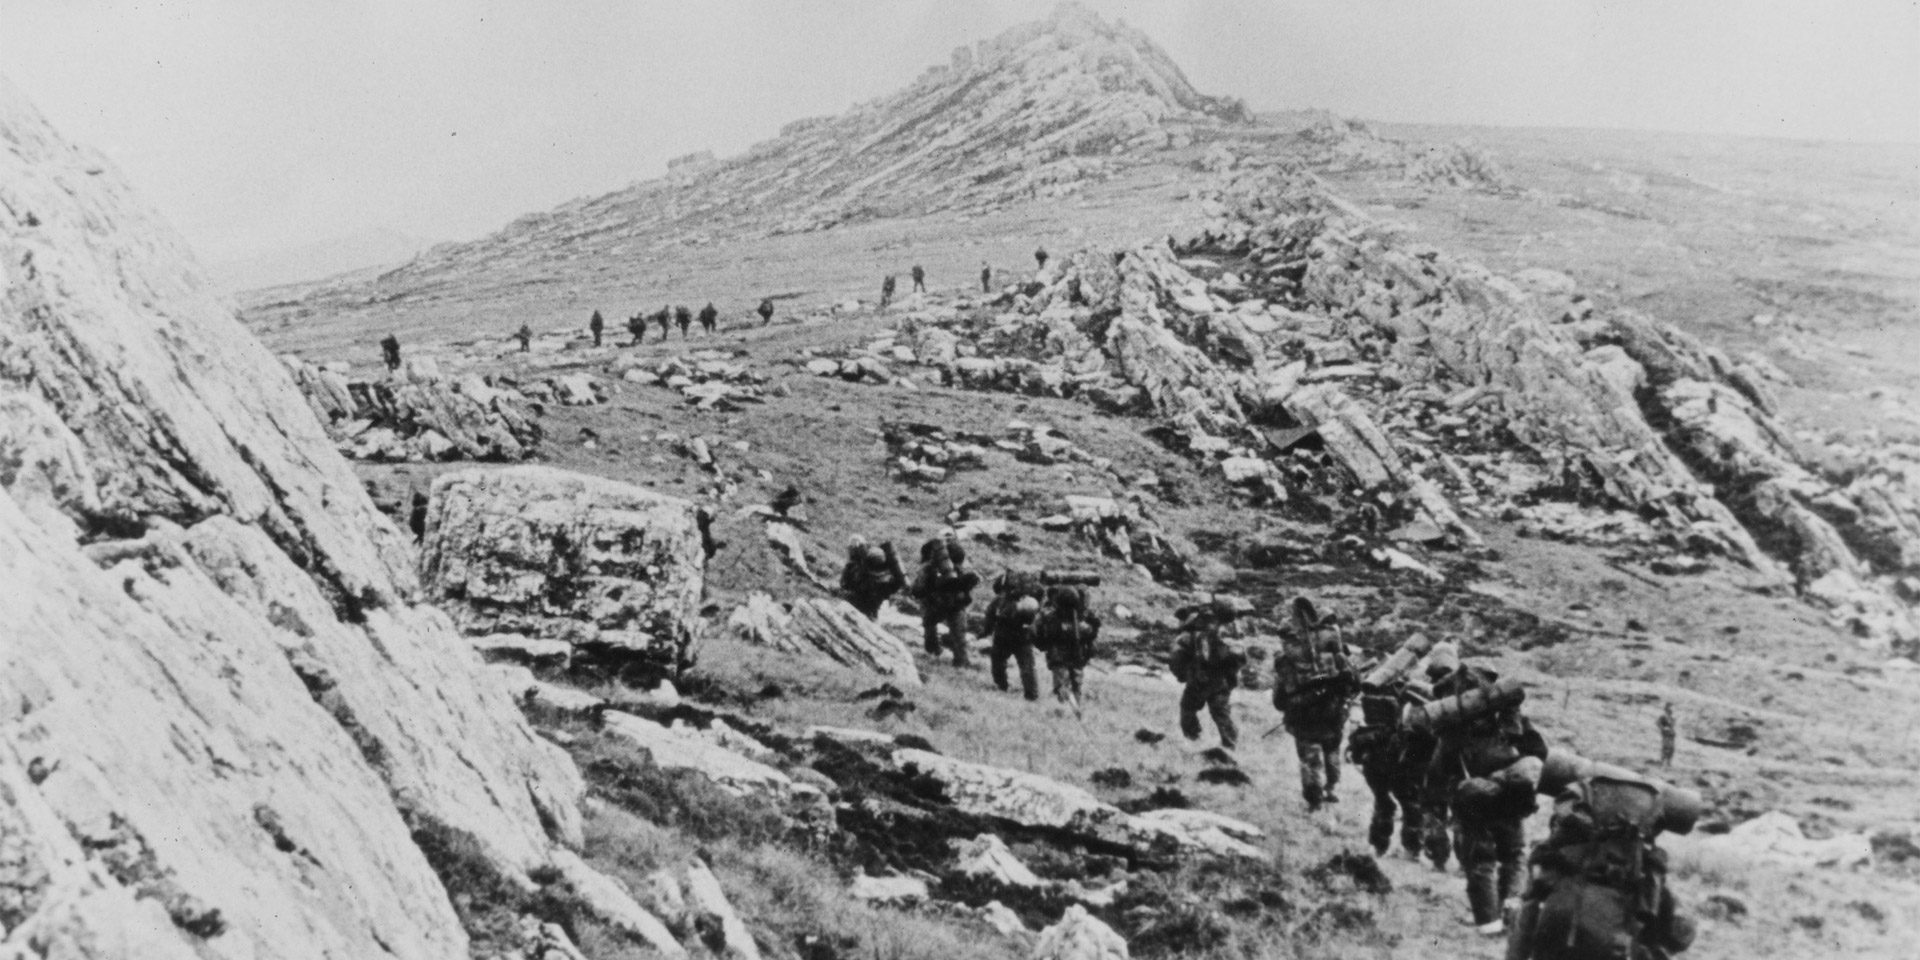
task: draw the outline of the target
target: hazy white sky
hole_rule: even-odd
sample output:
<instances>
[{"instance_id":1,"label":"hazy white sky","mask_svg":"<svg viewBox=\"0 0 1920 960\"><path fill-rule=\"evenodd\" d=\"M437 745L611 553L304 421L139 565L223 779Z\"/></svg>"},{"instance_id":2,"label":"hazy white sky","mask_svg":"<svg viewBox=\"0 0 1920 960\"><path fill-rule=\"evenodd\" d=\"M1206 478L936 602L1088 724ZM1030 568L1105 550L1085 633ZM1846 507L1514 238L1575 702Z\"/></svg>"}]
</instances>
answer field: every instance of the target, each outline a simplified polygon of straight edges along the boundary
<instances>
[{"instance_id":1,"label":"hazy white sky","mask_svg":"<svg viewBox=\"0 0 1920 960\"><path fill-rule=\"evenodd\" d=\"M1048 12L1052 4L980 0L235 0L0 0L0 67L68 136L104 149L210 262L383 226L434 239L475 237L521 214L660 174L668 157L700 149L732 154L795 118L831 113L898 88L955 47ZM1920 4L1910 0L1361 0L1088 0L1089 7L1140 26L1167 48L1202 91L1243 96L1257 109L1320 107L1372 119L1488 124L1627 127L1839 139L1920 141Z\"/></svg>"}]
</instances>

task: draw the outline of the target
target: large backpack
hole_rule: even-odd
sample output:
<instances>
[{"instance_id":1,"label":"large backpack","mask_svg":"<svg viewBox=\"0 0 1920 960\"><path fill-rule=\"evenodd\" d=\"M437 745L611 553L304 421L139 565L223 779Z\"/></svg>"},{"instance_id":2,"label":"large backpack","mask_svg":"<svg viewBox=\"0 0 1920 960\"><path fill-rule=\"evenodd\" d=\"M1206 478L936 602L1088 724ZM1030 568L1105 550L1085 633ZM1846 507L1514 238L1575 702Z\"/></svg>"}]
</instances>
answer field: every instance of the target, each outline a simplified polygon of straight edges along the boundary
<instances>
[{"instance_id":1,"label":"large backpack","mask_svg":"<svg viewBox=\"0 0 1920 960\"><path fill-rule=\"evenodd\" d=\"M1035 646L1047 652L1049 657L1064 662L1083 664L1090 659L1099 624L1089 611L1089 598L1085 586L1061 585L1049 589L1046 603L1035 630Z\"/></svg>"},{"instance_id":2,"label":"large backpack","mask_svg":"<svg viewBox=\"0 0 1920 960\"><path fill-rule=\"evenodd\" d=\"M1538 877L1510 937L1507 960L1632 960L1681 952L1691 946L1693 923L1677 913L1674 899L1666 887L1666 856L1652 841L1661 806L1658 788L1646 782L1595 776L1566 791L1557 802L1551 833L1531 857Z\"/></svg>"}]
</instances>

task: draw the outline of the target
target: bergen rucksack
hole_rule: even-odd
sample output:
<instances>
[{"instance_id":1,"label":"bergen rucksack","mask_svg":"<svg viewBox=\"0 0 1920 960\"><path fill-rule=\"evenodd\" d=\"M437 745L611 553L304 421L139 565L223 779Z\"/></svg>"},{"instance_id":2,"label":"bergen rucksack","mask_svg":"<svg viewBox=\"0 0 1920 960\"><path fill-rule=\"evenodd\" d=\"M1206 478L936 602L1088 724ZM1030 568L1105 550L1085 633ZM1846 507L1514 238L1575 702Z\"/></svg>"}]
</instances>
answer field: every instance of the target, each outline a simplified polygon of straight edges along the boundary
<instances>
[{"instance_id":1,"label":"bergen rucksack","mask_svg":"<svg viewBox=\"0 0 1920 960\"><path fill-rule=\"evenodd\" d=\"M1666 854L1653 842L1663 799L1661 788L1643 781L1596 776L1566 790L1557 802L1551 833L1529 860L1535 876L1509 939L1507 960L1636 960L1684 952L1691 944L1695 932L1691 920L1677 913L1676 903L1666 884Z\"/></svg>"}]
</instances>

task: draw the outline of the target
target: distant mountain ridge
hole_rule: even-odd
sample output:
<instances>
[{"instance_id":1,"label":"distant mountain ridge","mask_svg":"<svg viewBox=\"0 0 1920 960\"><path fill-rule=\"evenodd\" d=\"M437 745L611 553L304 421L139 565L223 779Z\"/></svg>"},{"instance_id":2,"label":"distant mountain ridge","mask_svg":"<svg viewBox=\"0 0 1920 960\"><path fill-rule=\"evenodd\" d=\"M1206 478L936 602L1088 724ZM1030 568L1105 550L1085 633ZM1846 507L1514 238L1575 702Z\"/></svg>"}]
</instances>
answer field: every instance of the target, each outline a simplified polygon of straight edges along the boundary
<instances>
[{"instance_id":1,"label":"distant mountain ridge","mask_svg":"<svg viewBox=\"0 0 1920 960\"><path fill-rule=\"evenodd\" d=\"M712 160L694 155L659 178L522 217L482 240L439 247L378 279L380 290L416 288L484 265L488 270L626 253L664 242L706 242L719 237L804 232L888 216L988 209L1027 198L1064 196L1159 151L1188 146L1200 130L1252 122L1241 100L1199 93L1167 53L1138 29L1104 20L1076 4L1062 4L1048 19L1022 25L954 53L949 64L931 67L904 90L860 104L838 116L798 120L740 155Z\"/></svg>"},{"instance_id":2,"label":"distant mountain ridge","mask_svg":"<svg viewBox=\"0 0 1920 960\"><path fill-rule=\"evenodd\" d=\"M378 228L330 238L285 246L244 257L210 264L208 270L218 284L230 292L240 292L317 280L351 272L400 264L433 245L434 241L386 228Z\"/></svg>"}]
</instances>

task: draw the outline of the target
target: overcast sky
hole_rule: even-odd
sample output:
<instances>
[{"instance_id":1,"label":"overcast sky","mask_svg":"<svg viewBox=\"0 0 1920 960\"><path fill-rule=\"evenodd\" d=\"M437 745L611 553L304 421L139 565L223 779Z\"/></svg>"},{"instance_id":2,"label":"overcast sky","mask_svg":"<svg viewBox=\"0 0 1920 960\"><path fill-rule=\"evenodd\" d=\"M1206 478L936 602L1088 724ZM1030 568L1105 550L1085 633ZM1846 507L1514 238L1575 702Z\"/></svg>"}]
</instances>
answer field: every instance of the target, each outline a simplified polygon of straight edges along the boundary
<instances>
[{"instance_id":1,"label":"overcast sky","mask_svg":"<svg viewBox=\"0 0 1920 960\"><path fill-rule=\"evenodd\" d=\"M123 0L0 0L0 68L69 136L105 150L210 262L383 227L437 240L478 236L521 214L658 175L669 157L700 149L735 153L795 118L831 113L898 88L957 46L1046 14L1052 5L985 0L346 0L202 0L170 3ZM1243 96L1257 109L1319 107L1370 119L1484 124L1622 127L1812 138L1920 142L1920 3L1904 0L1201 0L1178 2L1089 1L1089 6L1142 27L1168 49L1202 91Z\"/></svg>"}]
</instances>

